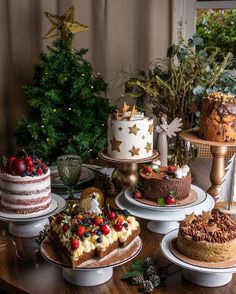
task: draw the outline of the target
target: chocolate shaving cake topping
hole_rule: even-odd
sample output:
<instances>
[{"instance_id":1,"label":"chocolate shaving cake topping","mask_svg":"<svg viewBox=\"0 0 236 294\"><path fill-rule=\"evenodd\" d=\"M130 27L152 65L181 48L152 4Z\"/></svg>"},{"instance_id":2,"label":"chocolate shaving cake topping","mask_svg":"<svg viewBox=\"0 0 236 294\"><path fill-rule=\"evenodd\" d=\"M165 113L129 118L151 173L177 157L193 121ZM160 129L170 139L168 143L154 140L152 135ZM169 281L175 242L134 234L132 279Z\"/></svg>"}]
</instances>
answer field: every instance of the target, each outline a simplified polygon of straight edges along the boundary
<instances>
[{"instance_id":1,"label":"chocolate shaving cake topping","mask_svg":"<svg viewBox=\"0 0 236 294\"><path fill-rule=\"evenodd\" d=\"M236 223L227 215L217 211L211 214L212 218L207 219L205 216L195 216L191 215L191 222L189 222L189 218L187 215L187 221L184 220L180 225L180 231L182 235L190 237L194 240L199 241L206 241L214 243L216 242L223 243L232 240L236 238Z\"/></svg>"}]
</instances>

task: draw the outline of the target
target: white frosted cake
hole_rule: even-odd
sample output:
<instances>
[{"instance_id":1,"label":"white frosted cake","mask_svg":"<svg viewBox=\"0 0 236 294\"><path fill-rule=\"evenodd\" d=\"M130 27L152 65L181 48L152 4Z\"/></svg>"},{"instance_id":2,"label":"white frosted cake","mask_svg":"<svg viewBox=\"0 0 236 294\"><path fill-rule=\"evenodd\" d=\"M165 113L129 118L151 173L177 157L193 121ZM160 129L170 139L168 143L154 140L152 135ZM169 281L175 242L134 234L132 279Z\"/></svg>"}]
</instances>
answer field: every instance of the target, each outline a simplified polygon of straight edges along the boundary
<instances>
[{"instance_id":1,"label":"white frosted cake","mask_svg":"<svg viewBox=\"0 0 236 294\"><path fill-rule=\"evenodd\" d=\"M149 157L153 155L153 117L147 117L142 113L137 111L134 106L131 111L128 111L129 107L125 103L122 112L117 111L117 113L112 115L108 118L108 144L107 153L112 157L118 159L141 159Z\"/></svg>"},{"instance_id":2,"label":"white frosted cake","mask_svg":"<svg viewBox=\"0 0 236 294\"><path fill-rule=\"evenodd\" d=\"M7 211L19 214L27 214L34 213L40 211L46 210L50 206L51 202L51 190L50 169L44 165L44 168L41 168L37 162L36 164L28 168L26 164L26 171L21 173L20 175L15 175L11 174L11 168L6 171L3 170L0 175L1 197L1 206ZM23 161L21 159L21 164Z\"/></svg>"}]
</instances>

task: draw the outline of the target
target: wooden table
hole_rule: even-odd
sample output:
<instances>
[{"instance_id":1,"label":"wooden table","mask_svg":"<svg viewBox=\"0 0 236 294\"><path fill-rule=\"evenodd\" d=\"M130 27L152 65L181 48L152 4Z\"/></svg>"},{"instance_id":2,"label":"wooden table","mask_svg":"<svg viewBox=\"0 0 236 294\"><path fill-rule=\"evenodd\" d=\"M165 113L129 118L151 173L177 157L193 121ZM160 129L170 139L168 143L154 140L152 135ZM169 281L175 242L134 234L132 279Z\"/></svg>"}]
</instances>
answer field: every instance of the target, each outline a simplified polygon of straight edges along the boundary
<instances>
[{"instance_id":1,"label":"wooden table","mask_svg":"<svg viewBox=\"0 0 236 294\"><path fill-rule=\"evenodd\" d=\"M0 249L0 287L7 293L19 293L48 294L46 293L69 294L77 293L84 294L109 294L107 293L117 294L121 293L126 294L139 293L139 287L130 285L120 280L123 274L127 272L132 262L133 261L114 269L114 277L105 284L94 287L77 287L70 284L63 279L61 268L47 262L43 258L37 250L38 246L34 241L34 238L18 238L10 236L16 242L19 253L23 256L29 257L28 261L22 261L16 257L14 247L10 242L8 246ZM236 293L236 274L228 285L217 288L207 288L196 286L182 279L180 267L172 265L165 284L160 287L151 293L182 294L200 293L203 294L218 294L225 293L229 294ZM140 220L142 232L141 237L143 241L143 249L137 258L144 258L148 256L153 256L162 267L170 263L170 262L164 258L160 250L159 244L163 236L149 232L146 228L146 221ZM196 184L206 189L210 185L209 176L210 161L208 166L205 159L204 160L198 160L193 167L195 179L197 175ZM0 222L0 232L1 236L8 236L7 227L6 223Z\"/></svg>"}]
</instances>

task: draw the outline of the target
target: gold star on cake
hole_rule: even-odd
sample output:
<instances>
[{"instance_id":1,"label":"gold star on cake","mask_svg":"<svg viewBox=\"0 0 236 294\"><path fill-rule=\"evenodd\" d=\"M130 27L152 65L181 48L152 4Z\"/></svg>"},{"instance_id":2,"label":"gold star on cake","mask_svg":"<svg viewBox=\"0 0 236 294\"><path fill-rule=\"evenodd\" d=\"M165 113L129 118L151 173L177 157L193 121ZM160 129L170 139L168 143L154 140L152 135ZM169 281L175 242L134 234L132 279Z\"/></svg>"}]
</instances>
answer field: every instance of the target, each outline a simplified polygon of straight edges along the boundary
<instances>
[{"instance_id":1,"label":"gold star on cake","mask_svg":"<svg viewBox=\"0 0 236 294\"><path fill-rule=\"evenodd\" d=\"M145 139L145 136L143 134L142 139Z\"/></svg>"},{"instance_id":2,"label":"gold star on cake","mask_svg":"<svg viewBox=\"0 0 236 294\"><path fill-rule=\"evenodd\" d=\"M136 123L134 126L130 127L129 126L130 132L128 133L132 134L137 135L137 132L141 129L137 128Z\"/></svg>"},{"instance_id":3,"label":"gold star on cake","mask_svg":"<svg viewBox=\"0 0 236 294\"><path fill-rule=\"evenodd\" d=\"M191 224L193 221L193 220L197 219L196 218L194 214L194 212L189 215L186 215L185 220L184 221Z\"/></svg>"},{"instance_id":4,"label":"gold star on cake","mask_svg":"<svg viewBox=\"0 0 236 294\"><path fill-rule=\"evenodd\" d=\"M124 113L128 111L127 110L131 107L130 106L126 104L126 103L125 101L122 109L123 114Z\"/></svg>"},{"instance_id":5,"label":"gold star on cake","mask_svg":"<svg viewBox=\"0 0 236 294\"><path fill-rule=\"evenodd\" d=\"M151 135L153 133L154 127L153 125L149 125L148 131L150 134Z\"/></svg>"},{"instance_id":6,"label":"gold star on cake","mask_svg":"<svg viewBox=\"0 0 236 294\"><path fill-rule=\"evenodd\" d=\"M122 131L122 127L119 127L118 130L121 131Z\"/></svg>"},{"instance_id":7,"label":"gold star on cake","mask_svg":"<svg viewBox=\"0 0 236 294\"><path fill-rule=\"evenodd\" d=\"M131 116L134 116L137 112L137 108L136 110L135 104L132 108L131 112Z\"/></svg>"},{"instance_id":8,"label":"gold star on cake","mask_svg":"<svg viewBox=\"0 0 236 294\"><path fill-rule=\"evenodd\" d=\"M206 228L207 233L211 233L209 232L213 233L216 232L220 230L220 227L219 229L215 223L214 225L206 227L205 230Z\"/></svg>"},{"instance_id":9,"label":"gold star on cake","mask_svg":"<svg viewBox=\"0 0 236 294\"><path fill-rule=\"evenodd\" d=\"M134 147L130 150L128 151L131 152L132 156L139 155L139 152L140 148L136 148L133 146Z\"/></svg>"},{"instance_id":10,"label":"gold star on cake","mask_svg":"<svg viewBox=\"0 0 236 294\"><path fill-rule=\"evenodd\" d=\"M152 151L152 144L147 142L146 147L145 147L147 154L151 149Z\"/></svg>"},{"instance_id":11,"label":"gold star on cake","mask_svg":"<svg viewBox=\"0 0 236 294\"><path fill-rule=\"evenodd\" d=\"M211 211L202 211L202 218L206 221L213 219L212 214L211 216Z\"/></svg>"},{"instance_id":12,"label":"gold star on cake","mask_svg":"<svg viewBox=\"0 0 236 294\"><path fill-rule=\"evenodd\" d=\"M52 25L52 26L46 34L45 34L44 38L52 38L60 34L60 38L65 41L69 48L70 46L71 48L72 39L70 35L71 32L73 34L88 29L88 26L82 24L74 20L74 6L72 6L61 16L47 12L45 12L46 17L47 17Z\"/></svg>"},{"instance_id":13,"label":"gold star on cake","mask_svg":"<svg viewBox=\"0 0 236 294\"><path fill-rule=\"evenodd\" d=\"M118 140L115 140L117 139L113 136L112 140L110 140L111 145L112 149L112 151L116 151L120 152L120 146L122 142Z\"/></svg>"}]
</instances>

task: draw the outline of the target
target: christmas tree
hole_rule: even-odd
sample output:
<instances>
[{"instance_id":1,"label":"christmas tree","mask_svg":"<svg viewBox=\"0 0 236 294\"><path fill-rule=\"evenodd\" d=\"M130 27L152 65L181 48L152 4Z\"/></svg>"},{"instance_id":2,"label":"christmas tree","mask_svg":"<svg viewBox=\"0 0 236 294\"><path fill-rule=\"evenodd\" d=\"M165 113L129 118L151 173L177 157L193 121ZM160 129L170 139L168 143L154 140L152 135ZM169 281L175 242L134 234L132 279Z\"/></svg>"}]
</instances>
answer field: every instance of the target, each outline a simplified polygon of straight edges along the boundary
<instances>
[{"instance_id":1,"label":"christmas tree","mask_svg":"<svg viewBox=\"0 0 236 294\"><path fill-rule=\"evenodd\" d=\"M93 76L93 68L84 56L88 50L84 49L77 51L72 48L72 40L75 33L88 28L74 20L74 7L71 7L64 15L58 16L47 12L46 15L52 24L52 26L46 35L47 38L55 37L54 30L57 34L57 38L48 49L47 53L42 53L40 65L36 65L33 81L33 85L24 87L24 90L29 102L29 112L26 118L24 115L20 120L15 132L17 145L26 148L29 152L37 154L37 156L50 163L54 162L59 155L66 154L79 154L83 159L87 159L96 157L99 150L103 149L106 145L107 140L106 127L106 120L112 108L105 96L107 88L107 85L99 73Z\"/></svg>"}]
</instances>

